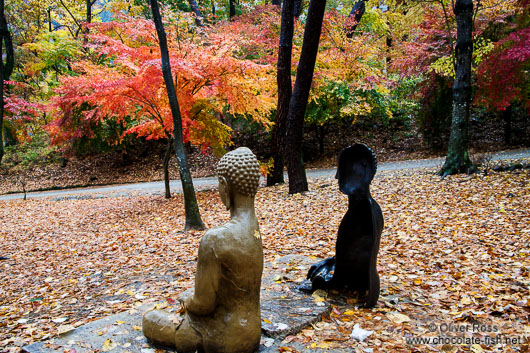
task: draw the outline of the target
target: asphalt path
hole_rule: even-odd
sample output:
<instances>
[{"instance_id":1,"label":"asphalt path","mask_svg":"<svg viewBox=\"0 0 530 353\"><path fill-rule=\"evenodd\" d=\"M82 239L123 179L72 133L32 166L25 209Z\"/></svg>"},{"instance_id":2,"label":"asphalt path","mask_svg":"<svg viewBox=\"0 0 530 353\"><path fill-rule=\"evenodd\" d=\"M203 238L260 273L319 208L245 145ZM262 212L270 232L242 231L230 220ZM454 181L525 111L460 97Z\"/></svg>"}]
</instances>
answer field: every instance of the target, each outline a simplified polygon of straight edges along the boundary
<instances>
[{"instance_id":1,"label":"asphalt path","mask_svg":"<svg viewBox=\"0 0 530 353\"><path fill-rule=\"evenodd\" d=\"M125 197L137 195L164 195L164 182L162 181L128 184L123 184L104 186L81 188L34 192L27 193L27 198L51 198L55 200L115 197ZM445 158L431 158L433 159L411 160L378 163L378 172L384 172L412 170L441 167ZM530 158L530 149L515 150L502 152L491 153L491 161L525 158ZM213 189L217 188L217 177L193 178L194 187L198 190ZM336 169L311 169L306 171L307 178L329 178L335 175ZM15 194L0 195L0 201L19 199L24 198L22 193ZM172 192L181 193L182 191L180 180L174 180L170 182L170 187Z\"/></svg>"}]
</instances>

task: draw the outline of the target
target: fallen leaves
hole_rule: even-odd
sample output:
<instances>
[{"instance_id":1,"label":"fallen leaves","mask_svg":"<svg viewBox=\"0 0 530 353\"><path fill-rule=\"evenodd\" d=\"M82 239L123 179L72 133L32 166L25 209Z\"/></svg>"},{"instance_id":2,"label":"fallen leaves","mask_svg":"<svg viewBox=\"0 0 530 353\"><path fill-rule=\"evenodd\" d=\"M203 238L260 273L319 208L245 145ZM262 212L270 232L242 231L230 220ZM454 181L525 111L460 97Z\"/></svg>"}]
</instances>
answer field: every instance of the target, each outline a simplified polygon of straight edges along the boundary
<instances>
[{"instance_id":1,"label":"fallen leaves","mask_svg":"<svg viewBox=\"0 0 530 353\"><path fill-rule=\"evenodd\" d=\"M101 351L106 352L108 352L112 350L118 346L118 344L110 339L106 339L104 342L103 347L102 345Z\"/></svg>"},{"instance_id":2,"label":"fallen leaves","mask_svg":"<svg viewBox=\"0 0 530 353\"><path fill-rule=\"evenodd\" d=\"M404 322L408 322L412 320L406 315L396 312L391 312L386 314L386 317L393 322L397 324L403 323Z\"/></svg>"},{"instance_id":3,"label":"fallen leaves","mask_svg":"<svg viewBox=\"0 0 530 353\"><path fill-rule=\"evenodd\" d=\"M384 211L385 223L377 266L381 279L381 295L378 305L372 309L359 308L356 300L350 299L322 321L289 338L282 350L295 353L294 343L316 348L382 352L439 351L443 345L409 346L403 338L441 334L429 331L429 324L462 324L476 322L498 326L501 334L512 337L530 337L528 293L530 289L530 172L526 171L450 177L442 181L432 174L398 174L382 173L373 181L372 194ZM56 201L38 200L0 202L0 255L10 257L0 263L0 345L9 350L59 334L93 320L136 307L142 303L164 301L174 305L179 294L193 284L198 245L202 232L182 232L184 219L181 195L169 200L144 196L140 197ZM311 181L310 191L303 195L289 196L286 185L260 189L256 202L266 262L287 254L302 254L320 259L334 254L337 228L347 208L347 201L332 180ZM204 222L213 227L227 221L229 217L215 192L197 193ZM281 283L306 276L307 270L294 269L278 278ZM352 338L355 325L360 329L374 332L361 341ZM312 299L318 302L329 301L333 293L318 291ZM502 351L516 352L520 345L504 345ZM492 333L472 332L473 337L482 337ZM479 348L456 346L458 351ZM492 351L487 346L481 345L483 351Z\"/></svg>"}]
</instances>

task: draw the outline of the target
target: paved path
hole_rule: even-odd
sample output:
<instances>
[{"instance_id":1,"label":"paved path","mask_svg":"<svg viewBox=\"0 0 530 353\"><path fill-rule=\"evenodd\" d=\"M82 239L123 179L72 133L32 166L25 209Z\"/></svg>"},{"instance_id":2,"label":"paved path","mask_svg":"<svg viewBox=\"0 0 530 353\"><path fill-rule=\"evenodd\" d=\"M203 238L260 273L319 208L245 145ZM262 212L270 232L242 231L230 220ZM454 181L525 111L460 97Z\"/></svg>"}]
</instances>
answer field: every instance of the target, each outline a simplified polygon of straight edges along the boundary
<instances>
[{"instance_id":1,"label":"paved path","mask_svg":"<svg viewBox=\"0 0 530 353\"><path fill-rule=\"evenodd\" d=\"M31 192L27 194L27 198L41 198L48 197L56 200L67 199L99 198L108 197L126 197L132 194L153 195L164 195L164 183L162 181L131 184L114 185L106 186L70 189L36 192ZM378 165L378 172L387 171L408 170L441 167L445 158L435 158L431 159L398 161L396 162L383 162ZM530 158L530 149L523 149L504 152L499 152L491 154L493 161L500 160L523 158ZM207 177L205 178L196 178L193 180L195 188L199 190L209 189L217 187L217 178L213 177ZM313 169L306 171L308 178L321 178L334 177L336 169ZM5 200L19 199L23 198L23 193L0 195L0 201ZM182 191L180 180L175 180L170 182L171 191L179 193Z\"/></svg>"}]
</instances>

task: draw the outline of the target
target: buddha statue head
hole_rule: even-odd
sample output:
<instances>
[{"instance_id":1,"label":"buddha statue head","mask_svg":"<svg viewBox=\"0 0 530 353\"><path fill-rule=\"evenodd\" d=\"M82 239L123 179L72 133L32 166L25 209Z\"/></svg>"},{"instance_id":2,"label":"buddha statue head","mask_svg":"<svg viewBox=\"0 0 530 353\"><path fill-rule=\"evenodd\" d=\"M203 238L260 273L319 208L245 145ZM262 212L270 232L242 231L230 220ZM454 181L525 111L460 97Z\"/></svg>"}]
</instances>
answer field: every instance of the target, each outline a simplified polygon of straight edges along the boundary
<instances>
[{"instance_id":1,"label":"buddha statue head","mask_svg":"<svg viewBox=\"0 0 530 353\"><path fill-rule=\"evenodd\" d=\"M220 160L217 167L219 186L219 192L223 203L229 210L233 207L235 202L240 199L249 198L253 199L258 189L260 176L258 160L251 150L245 147L241 147L225 154Z\"/></svg>"}]
</instances>

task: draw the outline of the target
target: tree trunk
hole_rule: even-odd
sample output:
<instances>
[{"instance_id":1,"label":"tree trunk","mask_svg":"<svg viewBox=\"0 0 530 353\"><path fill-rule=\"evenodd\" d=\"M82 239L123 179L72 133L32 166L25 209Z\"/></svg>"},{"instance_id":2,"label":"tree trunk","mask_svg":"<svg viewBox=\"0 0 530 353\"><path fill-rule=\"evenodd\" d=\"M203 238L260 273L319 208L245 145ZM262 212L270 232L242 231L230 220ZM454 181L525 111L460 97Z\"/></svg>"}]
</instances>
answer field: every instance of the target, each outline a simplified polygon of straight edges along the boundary
<instances>
[{"instance_id":1,"label":"tree trunk","mask_svg":"<svg viewBox=\"0 0 530 353\"><path fill-rule=\"evenodd\" d=\"M502 117L504 121L504 141L507 146L510 146L512 142L511 136L512 134L512 107L510 104L502 113Z\"/></svg>"},{"instance_id":2,"label":"tree trunk","mask_svg":"<svg viewBox=\"0 0 530 353\"><path fill-rule=\"evenodd\" d=\"M4 12L3 13L4 7L4 0L0 0L1 4L0 15L2 17L0 25L1 29L0 38L0 100L0 160L0 165L4 155L4 138L3 134L4 110L4 74L3 51L3 46L4 28L3 24Z\"/></svg>"},{"instance_id":3,"label":"tree trunk","mask_svg":"<svg viewBox=\"0 0 530 353\"><path fill-rule=\"evenodd\" d=\"M165 188L165 198L167 199L171 198L170 186L169 171L169 163L171 155L171 148L173 143L173 139L172 138L168 138L167 148L164 156L163 165L164 180Z\"/></svg>"},{"instance_id":4,"label":"tree trunk","mask_svg":"<svg viewBox=\"0 0 530 353\"><path fill-rule=\"evenodd\" d=\"M83 43L86 44L88 43L88 39L87 35L89 34L89 29L87 25L88 24L92 22L92 7L95 2L95 0L86 0L86 18L85 27L83 30L84 37L83 39Z\"/></svg>"},{"instance_id":5,"label":"tree trunk","mask_svg":"<svg viewBox=\"0 0 530 353\"><path fill-rule=\"evenodd\" d=\"M48 22L48 31L51 33L53 30L52 25L51 14L51 10L52 12L51 8L48 8L47 12Z\"/></svg>"},{"instance_id":6,"label":"tree trunk","mask_svg":"<svg viewBox=\"0 0 530 353\"><path fill-rule=\"evenodd\" d=\"M355 32L355 30L365 11L365 0L359 0L354 3L351 11L346 20L345 30L347 38L352 38Z\"/></svg>"},{"instance_id":7,"label":"tree trunk","mask_svg":"<svg viewBox=\"0 0 530 353\"><path fill-rule=\"evenodd\" d=\"M198 6L196 0L188 0L190 7L195 16L195 20L196 24L198 27L202 27L203 25L202 19L202 15Z\"/></svg>"},{"instance_id":8,"label":"tree trunk","mask_svg":"<svg viewBox=\"0 0 530 353\"><path fill-rule=\"evenodd\" d=\"M92 7L93 3L92 0L86 0L86 21L87 23L91 23L92 19Z\"/></svg>"},{"instance_id":9,"label":"tree trunk","mask_svg":"<svg viewBox=\"0 0 530 353\"><path fill-rule=\"evenodd\" d=\"M294 89L291 97L286 124L287 125L285 147L285 156L288 168L289 184L289 193L300 193L308 190L308 185L302 158L302 150L303 132L305 111L308 103L309 93L312 81L322 26L323 18L325 10L326 0L311 0L308 11L300 60L298 65L296 79Z\"/></svg>"},{"instance_id":10,"label":"tree trunk","mask_svg":"<svg viewBox=\"0 0 530 353\"><path fill-rule=\"evenodd\" d=\"M229 18L232 19L236 14L235 0L229 0Z\"/></svg>"},{"instance_id":11,"label":"tree trunk","mask_svg":"<svg viewBox=\"0 0 530 353\"><path fill-rule=\"evenodd\" d=\"M298 19L301 14L302 8L302 0L294 0L294 17Z\"/></svg>"},{"instance_id":12,"label":"tree trunk","mask_svg":"<svg viewBox=\"0 0 530 353\"><path fill-rule=\"evenodd\" d=\"M166 34L163 25L159 9L157 0L150 0L153 17L158 36L161 55L162 71L167 90L170 107L172 113L173 123L174 147L178 164L184 197L185 213L186 221L185 230L192 229L204 230L204 225L201 219L192 179L188 164L187 157L183 142L182 125L182 118L171 71Z\"/></svg>"},{"instance_id":13,"label":"tree trunk","mask_svg":"<svg viewBox=\"0 0 530 353\"><path fill-rule=\"evenodd\" d=\"M282 6L281 5L281 0L272 0L272 5Z\"/></svg>"},{"instance_id":14,"label":"tree trunk","mask_svg":"<svg viewBox=\"0 0 530 353\"><path fill-rule=\"evenodd\" d=\"M284 155L283 150L286 127L286 120L289 108L289 104L292 92L291 67L292 44L294 29L294 21L293 17L294 7L294 0L284 0L281 22L281 30L278 57L277 68L278 103L274 126L272 131L271 144L271 154L274 161L274 165L271 173L267 178L267 186L271 186L280 183L284 182L283 172L284 168Z\"/></svg>"},{"instance_id":15,"label":"tree trunk","mask_svg":"<svg viewBox=\"0 0 530 353\"><path fill-rule=\"evenodd\" d=\"M391 51L393 43L393 41L391 35L389 34L386 38L387 55L386 58L386 73L389 70L391 62ZM389 26L390 28L390 24L387 21L387 23Z\"/></svg>"},{"instance_id":16,"label":"tree trunk","mask_svg":"<svg viewBox=\"0 0 530 353\"><path fill-rule=\"evenodd\" d=\"M0 0L0 162L1 164L4 154L4 137L3 133L4 113L4 81L8 81L14 67L14 53L11 35L8 29L4 11L4 0ZM4 65L3 52L3 45L5 42L6 62Z\"/></svg>"},{"instance_id":17,"label":"tree trunk","mask_svg":"<svg viewBox=\"0 0 530 353\"><path fill-rule=\"evenodd\" d=\"M325 133L326 133L325 129L325 125L321 125L316 127L317 131L317 135L319 146L319 151L320 155L323 155L324 153Z\"/></svg>"},{"instance_id":18,"label":"tree trunk","mask_svg":"<svg viewBox=\"0 0 530 353\"><path fill-rule=\"evenodd\" d=\"M453 10L457 21L457 38L455 48L455 78L453 86L453 108L451 129L447 156L444 165L439 173L442 177L463 172L472 173L475 169L468 155L468 123L470 111L471 91L471 66L473 46L472 36L473 24L473 5L472 0L456 0L455 5Z\"/></svg>"}]
</instances>

